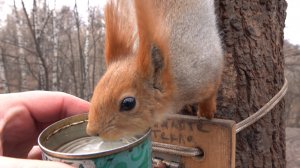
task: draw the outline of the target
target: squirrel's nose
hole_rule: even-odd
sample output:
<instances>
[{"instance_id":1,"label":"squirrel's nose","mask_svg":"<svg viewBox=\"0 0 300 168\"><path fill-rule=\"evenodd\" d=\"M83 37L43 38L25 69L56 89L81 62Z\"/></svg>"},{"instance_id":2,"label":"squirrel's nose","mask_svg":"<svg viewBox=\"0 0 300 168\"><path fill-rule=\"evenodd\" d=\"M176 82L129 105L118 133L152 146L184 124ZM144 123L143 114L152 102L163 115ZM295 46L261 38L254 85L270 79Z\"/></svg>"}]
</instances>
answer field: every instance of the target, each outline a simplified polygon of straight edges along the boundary
<instances>
[{"instance_id":1,"label":"squirrel's nose","mask_svg":"<svg viewBox=\"0 0 300 168\"><path fill-rule=\"evenodd\" d=\"M89 123L86 128L86 133L90 136L98 136L98 130L94 127L92 127Z\"/></svg>"}]
</instances>

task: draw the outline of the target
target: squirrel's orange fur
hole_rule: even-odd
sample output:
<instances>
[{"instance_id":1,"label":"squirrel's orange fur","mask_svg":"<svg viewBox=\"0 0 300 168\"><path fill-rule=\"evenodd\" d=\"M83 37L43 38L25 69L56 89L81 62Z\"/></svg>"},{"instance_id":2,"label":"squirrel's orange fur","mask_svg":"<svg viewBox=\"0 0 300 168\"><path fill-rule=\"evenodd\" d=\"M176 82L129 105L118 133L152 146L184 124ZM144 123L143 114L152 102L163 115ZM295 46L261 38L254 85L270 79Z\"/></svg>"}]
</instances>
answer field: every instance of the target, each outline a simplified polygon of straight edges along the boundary
<instances>
[{"instance_id":1,"label":"squirrel's orange fur","mask_svg":"<svg viewBox=\"0 0 300 168\"><path fill-rule=\"evenodd\" d=\"M153 124L153 120L156 116L154 110L158 108L164 111L174 89L169 72L168 50L168 33L162 22L160 25L157 19L151 13L155 10L150 1L137 1L135 5L140 8L136 12L137 25L139 40L135 42L135 28L129 20L128 13L121 11L127 11L129 1L122 1L123 5L120 5L121 1L112 1L107 4L105 11L106 27L106 50L105 55L108 68L106 72L96 87L91 102L91 107L89 113L89 122L87 128L88 134L98 134L105 139L114 139L125 136L132 136L136 133L140 133ZM154 69L151 58L151 52L152 44L155 44L160 49L160 53L164 62L163 68L157 72L162 76L155 80L152 78ZM138 101L134 110L128 113L124 113L119 112L119 104L122 98L128 96L134 96ZM152 88L153 82L162 84L163 93L159 93L157 90ZM138 42L138 46L135 50L134 44ZM158 101L160 103L152 103Z\"/></svg>"},{"instance_id":2,"label":"squirrel's orange fur","mask_svg":"<svg viewBox=\"0 0 300 168\"><path fill-rule=\"evenodd\" d=\"M164 89L164 97L166 98L171 97L175 89L170 72L170 65L169 61L170 57L169 58L170 50L168 45L169 43L169 30L167 26L163 20L162 13L163 12L156 8L152 1L146 0L135 0L135 5L137 21L138 29L139 41L139 45L137 53L137 58L138 60L136 64L138 67L138 71L141 75L141 77L148 78L153 74L154 68L152 64L151 55L151 48L154 43L158 49L159 48L161 56L163 60L163 66L161 70L161 77L156 82L160 83Z\"/></svg>"},{"instance_id":3,"label":"squirrel's orange fur","mask_svg":"<svg viewBox=\"0 0 300 168\"><path fill-rule=\"evenodd\" d=\"M105 54L107 70L95 88L91 103L87 133L91 135L98 135L105 139L111 140L144 132L148 128L158 121L162 120L167 112L179 111L185 104L199 103L200 115L211 118L216 109L216 96L221 77L222 65L222 51L219 37L217 33L214 14L213 2L209 0L197 1L199 0L172 0L168 1L154 0L109 0L105 10L106 34ZM136 103L134 107L125 111L120 109L121 103L128 97L134 98ZM201 25L200 21L208 23L208 27ZM204 38L208 42L201 42Z\"/></svg>"},{"instance_id":4,"label":"squirrel's orange fur","mask_svg":"<svg viewBox=\"0 0 300 168\"><path fill-rule=\"evenodd\" d=\"M135 26L135 17L129 16L134 14L130 8L129 4L125 1L109 1L105 9L105 24L106 28L105 39L105 53L106 63L108 64L113 61L133 53L133 46L136 39Z\"/></svg>"}]
</instances>

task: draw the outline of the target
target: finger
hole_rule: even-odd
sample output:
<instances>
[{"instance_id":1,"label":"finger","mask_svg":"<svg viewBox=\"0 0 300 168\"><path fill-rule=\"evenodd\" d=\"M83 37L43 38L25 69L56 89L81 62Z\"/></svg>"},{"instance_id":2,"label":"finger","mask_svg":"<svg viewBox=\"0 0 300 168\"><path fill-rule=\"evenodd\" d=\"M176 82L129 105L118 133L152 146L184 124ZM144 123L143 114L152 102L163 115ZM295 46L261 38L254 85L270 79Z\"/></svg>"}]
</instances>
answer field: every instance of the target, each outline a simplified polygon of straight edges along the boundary
<instances>
[{"instance_id":1,"label":"finger","mask_svg":"<svg viewBox=\"0 0 300 168\"><path fill-rule=\"evenodd\" d=\"M3 120L4 119L0 119L0 156L4 155L3 154L3 132L5 124Z\"/></svg>"},{"instance_id":2,"label":"finger","mask_svg":"<svg viewBox=\"0 0 300 168\"><path fill-rule=\"evenodd\" d=\"M22 168L26 167L43 168L72 168L72 167L66 164L58 162L50 161L33 160L25 159L18 159L6 157L0 156L0 159L1 167L10 168Z\"/></svg>"},{"instance_id":3,"label":"finger","mask_svg":"<svg viewBox=\"0 0 300 168\"><path fill-rule=\"evenodd\" d=\"M14 101L18 101L25 105L28 110L35 119L36 121L46 123L50 122L50 123L69 116L85 112L87 112L90 104L86 101L76 97L72 95L61 92L38 91L30 91L26 92L16 93L12 94Z\"/></svg>"},{"instance_id":4,"label":"finger","mask_svg":"<svg viewBox=\"0 0 300 168\"><path fill-rule=\"evenodd\" d=\"M37 159L41 160L42 158L42 154L41 156L42 152L39 146L33 146L33 147L28 154L28 157L26 158L31 159Z\"/></svg>"}]
</instances>

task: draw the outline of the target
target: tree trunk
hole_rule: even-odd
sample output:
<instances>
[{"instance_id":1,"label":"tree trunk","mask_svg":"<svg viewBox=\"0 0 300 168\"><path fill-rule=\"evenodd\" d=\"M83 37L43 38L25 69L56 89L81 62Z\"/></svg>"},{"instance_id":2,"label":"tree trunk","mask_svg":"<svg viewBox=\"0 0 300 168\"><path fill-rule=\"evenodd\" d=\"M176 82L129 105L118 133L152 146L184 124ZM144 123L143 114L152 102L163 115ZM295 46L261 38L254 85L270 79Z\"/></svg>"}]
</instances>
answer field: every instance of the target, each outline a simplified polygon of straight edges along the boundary
<instances>
[{"instance_id":1,"label":"tree trunk","mask_svg":"<svg viewBox=\"0 0 300 168\"><path fill-rule=\"evenodd\" d=\"M80 24L80 20L77 8L77 4L75 0L75 2L74 15L76 24L77 34L78 48L80 64L80 86L79 84L80 88L79 92L80 94L80 98L84 98L85 92L86 77L85 70L85 60L83 48L81 42L81 36L80 32L81 32Z\"/></svg>"},{"instance_id":2,"label":"tree trunk","mask_svg":"<svg viewBox=\"0 0 300 168\"><path fill-rule=\"evenodd\" d=\"M96 36L94 23L95 21L95 9L93 9L90 14L90 16L91 14L90 19L91 35L93 47L93 55L92 60L93 58L92 69L92 82L91 80L92 86L90 87L94 89L96 82L94 81L96 81L95 77L96 79L95 73L96 75L96 65L97 49L97 44L96 39L95 35Z\"/></svg>"},{"instance_id":3,"label":"tree trunk","mask_svg":"<svg viewBox=\"0 0 300 168\"><path fill-rule=\"evenodd\" d=\"M18 57L17 61L19 66L20 75L20 79L17 80L19 80L18 85L19 88L18 91L22 91L26 90L23 88L27 86L26 74L25 57L23 47L24 40L22 38L22 24L23 24L18 12L17 7L15 1L14 2L14 10L16 26L16 46L20 46L18 48Z\"/></svg>"},{"instance_id":4,"label":"tree trunk","mask_svg":"<svg viewBox=\"0 0 300 168\"><path fill-rule=\"evenodd\" d=\"M74 94L78 96L79 94L78 86L78 82L76 74L76 71L75 58L72 40L71 34L68 34L68 38L70 47L71 57L70 65L69 68L70 66L70 71L72 76L74 89Z\"/></svg>"},{"instance_id":5,"label":"tree trunk","mask_svg":"<svg viewBox=\"0 0 300 168\"><path fill-rule=\"evenodd\" d=\"M283 31L286 14L286 10L287 4L285 0L215 0L216 4L216 11L219 17L219 25L223 41L225 60L225 67L222 84L219 92L218 103L218 112L216 116L220 118L232 119L238 122L246 118L255 112L268 102L281 88L284 82L284 76L283 37ZM285 167L285 135L284 112L284 101L282 101L264 117L249 127L237 134L236 155L236 167L239 168L280 168Z\"/></svg>"},{"instance_id":6,"label":"tree trunk","mask_svg":"<svg viewBox=\"0 0 300 168\"><path fill-rule=\"evenodd\" d=\"M48 90L49 90L49 74L48 70L47 61L42 51L41 44L41 38L42 32L41 34L42 29L38 19L36 0L33 1L32 18L32 23L25 7L23 0L21 1L22 5L23 11L25 15L28 27L33 39L35 47L37 57L38 57L41 64L41 65L39 68L39 89ZM47 22L49 17L48 16L44 24L45 26Z\"/></svg>"},{"instance_id":7,"label":"tree trunk","mask_svg":"<svg viewBox=\"0 0 300 168\"><path fill-rule=\"evenodd\" d=\"M88 0L87 4L88 22L88 26L86 27L85 34L84 54L84 59L85 59L84 63L85 79L85 92L84 99L88 100L89 99L91 98L88 96L92 94L90 80L90 74L89 61L90 57L89 53L90 47L90 31L91 19L90 15L91 13L91 9L89 5L89 0Z\"/></svg>"},{"instance_id":8,"label":"tree trunk","mask_svg":"<svg viewBox=\"0 0 300 168\"><path fill-rule=\"evenodd\" d=\"M0 93L10 93L7 77L8 72L7 67L7 62L5 58L5 50L2 48L0 48Z\"/></svg>"},{"instance_id":9,"label":"tree trunk","mask_svg":"<svg viewBox=\"0 0 300 168\"><path fill-rule=\"evenodd\" d=\"M59 31L57 27L57 22L56 11L54 7L53 14L53 32L52 36L53 44L53 52L52 75L52 90L60 90L58 84L58 44L59 46L58 33Z\"/></svg>"},{"instance_id":10,"label":"tree trunk","mask_svg":"<svg viewBox=\"0 0 300 168\"><path fill-rule=\"evenodd\" d=\"M84 53L84 66L85 82L85 93L83 98L87 100L89 99L88 96L89 95L91 94L90 82L89 67L89 49L90 41L89 43L90 37L89 37L90 35L89 28L86 28L85 36ZM90 18L88 22L90 25Z\"/></svg>"}]
</instances>

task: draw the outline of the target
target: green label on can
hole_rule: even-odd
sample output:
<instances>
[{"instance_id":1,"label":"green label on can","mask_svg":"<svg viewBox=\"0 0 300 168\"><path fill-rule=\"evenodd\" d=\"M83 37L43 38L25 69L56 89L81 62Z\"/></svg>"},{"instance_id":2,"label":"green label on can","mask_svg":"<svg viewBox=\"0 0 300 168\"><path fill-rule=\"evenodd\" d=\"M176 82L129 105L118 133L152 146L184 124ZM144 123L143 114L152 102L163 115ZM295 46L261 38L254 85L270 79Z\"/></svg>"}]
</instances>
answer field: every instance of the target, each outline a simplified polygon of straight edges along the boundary
<instances>
[{"instance_id":1,"label":"green label on can","mask_svg":"<svg viewBox=\"0 0 300 168\"><path fill-rule=\"evenodd\" d=\"M75 160L76 159L66 159L56 158L48 155L44 153L43 155L43 159L46 160L58 161L72 165L73 167L82 168L152 168L152 151L150 138L146 138L143 142L136 146L130 149L123 151L122 152L110 155L99 158L87 159L83 160L79 159Z\"/></svg>"}]
</instances>

